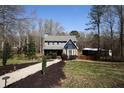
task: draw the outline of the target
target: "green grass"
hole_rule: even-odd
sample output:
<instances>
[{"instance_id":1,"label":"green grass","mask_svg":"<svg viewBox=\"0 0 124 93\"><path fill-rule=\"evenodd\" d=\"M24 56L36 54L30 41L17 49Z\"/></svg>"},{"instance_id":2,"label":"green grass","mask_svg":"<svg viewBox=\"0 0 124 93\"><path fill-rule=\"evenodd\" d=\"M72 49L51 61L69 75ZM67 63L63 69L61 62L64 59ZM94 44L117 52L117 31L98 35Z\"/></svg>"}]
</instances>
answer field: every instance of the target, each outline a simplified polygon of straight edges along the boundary
<instances>
[{"instance_id":1,"label":"green grass","mask_svg":"<svg viewBox=\"0 0 124 93\"><path fill-rule=\"evenodd\" d=\"M64 70L65 76L66 74L66 79L60 81L62 82L62 87L96 87L94 88L99 87L124 87L124 63L122 62L123 63L107 62L89 62L73 61L69 61L71 62L67 62L63 70Z\"/></svg>"},{"instance_id":2,"label":"green grass","mask_svg":"<svg viewBox=\"0 0 124 93\"><path fill-rule=\"evenodd\" d=\"M7 64L5 65L16 64L20 64L27 63L31 63L35 61L25 59L21 59L23 60L16 58L11 58L13 59L8 59ZM2 66L2 59L0 59L0 66Z\"/></svg>"}]
</instances>

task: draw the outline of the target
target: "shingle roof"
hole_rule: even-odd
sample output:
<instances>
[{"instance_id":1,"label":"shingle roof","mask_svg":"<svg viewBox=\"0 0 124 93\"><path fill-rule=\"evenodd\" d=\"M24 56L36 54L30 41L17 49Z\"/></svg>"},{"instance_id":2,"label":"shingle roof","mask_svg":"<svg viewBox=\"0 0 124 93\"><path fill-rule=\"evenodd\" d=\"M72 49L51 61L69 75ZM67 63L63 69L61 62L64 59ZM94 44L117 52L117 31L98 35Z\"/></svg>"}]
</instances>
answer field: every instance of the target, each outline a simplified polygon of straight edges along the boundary
<instances>
[{"instance_id":1,"label":"shingle roof","mask_svg":"<svg viewBox=\"0 0 124 93\"><path fill-rule=\"evenodd\" d=\"M46 36L44 39L44 41L69 41L71 39L73 41L77 41L75 36Z\"/></svg>"}]
</instances>

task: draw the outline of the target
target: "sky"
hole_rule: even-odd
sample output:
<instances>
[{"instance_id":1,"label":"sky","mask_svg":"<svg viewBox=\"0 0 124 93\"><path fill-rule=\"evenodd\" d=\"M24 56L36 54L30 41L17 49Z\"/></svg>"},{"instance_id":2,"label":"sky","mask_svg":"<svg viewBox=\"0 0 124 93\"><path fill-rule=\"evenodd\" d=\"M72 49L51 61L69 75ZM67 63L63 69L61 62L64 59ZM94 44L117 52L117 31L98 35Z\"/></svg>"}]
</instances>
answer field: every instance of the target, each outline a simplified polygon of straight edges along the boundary
<instances>
[{"instance_id":1,"label":"sky","mask_svg":"<svg viewBox=\"0 0 124 93\"><path fill-rule=\"evenodd\" d=\"M60 24L66 29L64 30L68 32L73 30L82 31L87 28L86 24L89 22L88 15L88 14L90 11L91 6L83 5L78 6L80 5L31 5L33 6L29 5L27 6L26 7L26 13L29 13L29 15L31 11L35 11L37 16L38 17L44 19L51 19L55 21L56 22L60 23Z\"/></svg>"}]
</instances>

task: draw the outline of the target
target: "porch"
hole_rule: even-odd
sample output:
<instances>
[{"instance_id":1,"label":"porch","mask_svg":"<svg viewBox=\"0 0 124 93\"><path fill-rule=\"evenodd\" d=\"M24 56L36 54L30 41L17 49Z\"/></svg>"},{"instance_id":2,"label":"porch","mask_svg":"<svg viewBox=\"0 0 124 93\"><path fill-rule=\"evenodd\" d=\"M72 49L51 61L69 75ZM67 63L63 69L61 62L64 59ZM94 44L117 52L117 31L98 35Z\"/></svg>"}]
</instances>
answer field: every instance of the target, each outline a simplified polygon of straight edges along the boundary
<instances>
[{"instance_id":1,"label":"porch","mask_svg":"<svg viewBox=\"0 0 124 93\"><path fill-rule=\"evenodd\" d=\"M58 55L56 56L61 56L63 52L63 50L62 49L56 50L46 49L48 50L44 50L44 55L48 55L52 53L56 53Z\"/></svg>"}]
</instances>

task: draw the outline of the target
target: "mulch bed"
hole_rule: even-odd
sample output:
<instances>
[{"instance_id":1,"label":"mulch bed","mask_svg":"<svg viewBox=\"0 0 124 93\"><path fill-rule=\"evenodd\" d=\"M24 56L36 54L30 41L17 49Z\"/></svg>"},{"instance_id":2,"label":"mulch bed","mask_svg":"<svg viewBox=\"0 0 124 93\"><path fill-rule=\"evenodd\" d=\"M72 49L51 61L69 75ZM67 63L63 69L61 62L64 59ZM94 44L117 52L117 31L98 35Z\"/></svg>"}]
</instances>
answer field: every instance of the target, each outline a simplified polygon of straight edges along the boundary
<instances>
[{"instance_id":1,"label":"mulch bed","mask_svg":"<svg viewBox=\"0 0 124 93\"><path fill-rule=\"evenodd\" d=\"M36 63L28 63L20 64L8 65L4 66L0 66L0 76L10 72L12 72L19 69L32 65L37 63L39 62L34 62Z\"/></svg>"},{"instance_id":2,"label":"mulch bed","mask_svg":"<svg viewBox=\"0 0 124 93\"><path fill-rule=\"evenodd\" d=\"M80 55L79 54L78 59L91 60L96 60L96 58L92 56Z\"/></svg>"},{"instance_id":3,"label":"mulch bed","mask_svg":"<svg viewBox=\"0 0 124 93\"><path fill-rule=\"evenodd\" d=\"M16 82L17 83L15 83L12 84L6 87L10 88L47 88L56 87L60 87L61 85L61 79L65 79L66 78L64 72L63 73L63 68L65 64L65 62L61 62L63 61L59 62L48 67L47 68L46 73L44 76L41 72L41 71L38 72L34 74L29 76L26 78Z\"/></svg>"}]
</instances>

